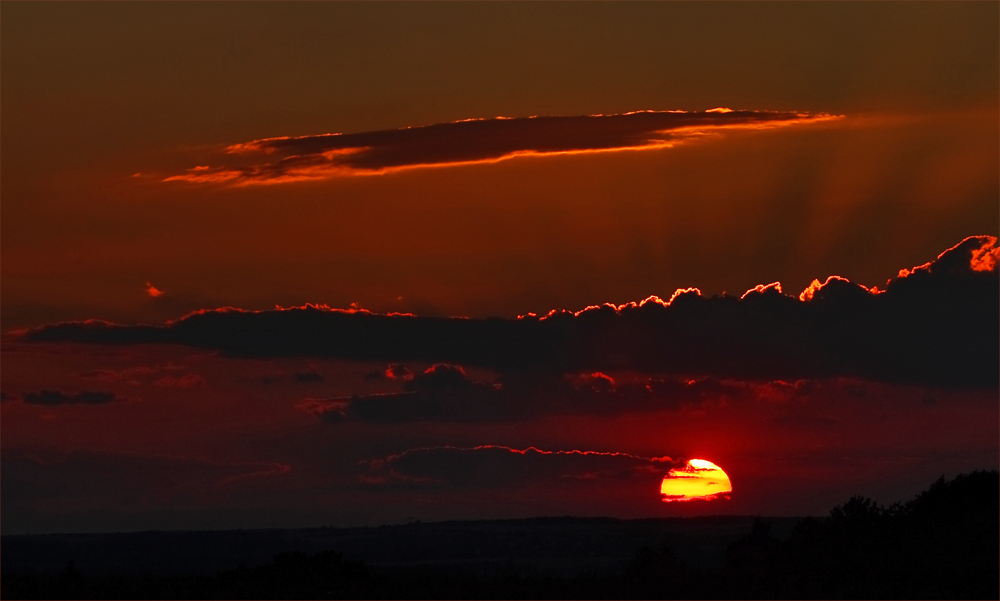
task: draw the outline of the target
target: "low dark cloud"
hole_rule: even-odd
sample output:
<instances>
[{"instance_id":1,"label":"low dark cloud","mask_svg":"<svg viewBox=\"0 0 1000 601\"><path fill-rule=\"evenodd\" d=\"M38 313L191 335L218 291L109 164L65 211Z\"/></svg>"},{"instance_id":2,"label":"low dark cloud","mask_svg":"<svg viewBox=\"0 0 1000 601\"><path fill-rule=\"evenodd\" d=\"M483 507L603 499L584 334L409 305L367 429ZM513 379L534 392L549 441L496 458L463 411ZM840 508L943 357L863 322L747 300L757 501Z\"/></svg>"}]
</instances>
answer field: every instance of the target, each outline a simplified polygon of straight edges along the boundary
<instances>
[{"instance_id":1,"label":"low dark cloud","mask_svg":"<svg viewBox=\"0 0 1000 601\"><path fill-rule=\"evenodd\" d=\"M196 374L187 374L178 377L170 375L159 378L154 382L154 386L170 388L180 388L182 389L191 388L205 384L205 379Z\"/></svg>"},{"instance_id":2,"label":"low dark cloud","mask_svg":"<svg viewBox=\"0 0 1000 601\"><path fill-rule=\"evenodd\" d=\"M378 370L370 372L365 375L365 382L409 381L413 379L414 375L412 371L404 365L394 363L389 365L384 371Z\"/></svg>"},{"instance_id":3,"label":"low dark cloud","mask_svg":"<svg viewBox=\"0 0 1000 601\"><path fill-rule=\"evenodd\" d=\"M506 487L564 480L592 480L600 478L642 478L657 483L671 468L684 465L684 461L678 461L669 457L644 457L626 453L577 450L565 450L551 451L534 448L520 449L498 445L485 445L465 447L443 445L409 449L402 452L361 462L363 482L374 485L397 484L464 486L482 488Z\"/></svg>"},{"instance_id":4,"label":"low dark cloud","mask_svg":"<svg viewBox=\"0 0 1000 601\"><path fill-rule=\"evenodd\" d=\"M285 370L281 369L265 373L261 380L264 385L271 385L283 382L293 382L297 384L310 385L324 382L326 379L319 371L315 363L311 362L306 370L294 371L289 374Z\"/></svg>"},{"instance_id":5,"label":"low dark cloud","mask_svg":"<svg viewBox=\"0 0 1000 601\"><path fill-rule=\"evenodd\" d=\"M325 379L322 375L315 371L307 371L303 372L298 372L294 374L294 380L298 383L317 383L325 381Z\"/></svg>"},{"instance_id":6,"label":"low dark cloud","mask_svg":"<svg viewBox=\"0 0 1000 601\"><path fill-rule=\"evenodd\" d=\"M23 340L118 344L168 343L215 349L234 357L332 357L356 360L439 362L492 369L508 374L552 374L631 371L646 374L674 374L760 381L818 379L844 376L877 381L959 387L996 387L1000 381L1000 289L996 237L972 236L925 265L903 271L882 290L869 289L839 277L815 284L798 296L785 295L779 285L760 286L739 297L725 295L706 298L695 290L680 291L668 302L652 297L644 302L602 306L512 319L430 318L313 306L257 312L229 308L200 311L160 326L116 324L102 321L68 322L48 325L20 334Z\"/></svg>"},{"instance_id":7,"label":"low dark cloud","mask_svg":"<svg viewBox=\"0 0 1000 601\"><path fill-rule=\"evenodd\" d=\"M154 365L150 366L140 365L116 369L105 368L91 370L80 374L81 378L97 382L105 383L124 382L133 385L137 385L163 371L170 372L175 372L183 370L185 366L169 363L162 365Z\"/></svg>"},{"instance_id":8,"label":"low dark cloud","mask_svg":"<svg viewBox=\"0 0 1000 601\"><path fill-rule=\"evenodd\" d=\"M773 422L781 426L785 426L798 430L807 429L822 429L834 427L841 423L837 420L829 417L806 415L785 415L772 418Z\"/></svg>"},{"instance_id":9,"label":"low dark cloud","mask_svg":"<svg viewBox=\"0 0 1000 601\"><path fill-rule=\"evenodd\" d=\"M270 138L232 145L211 160L223 164L195 166L183 174L168 177L165 181L183 181L199 183L226 182L240 184L262 184L322 179L345 174L379 173L395 169L495 161L519 155L538 155L670 147L684 139L733 128L763 128L833 118L828 115L813 115L801 113L716 109L703 112L667 111L641 111L616 115L562 116L480 119L372 132Z\"/></svg>"},{"instance_id":10,"label":"low dark cloud","mask_svg":"<svg viewBox=\"0 0 1000 601\"><path fill-rule=\"evenodd\" d=\"M114 392L100 391L82 391L72 394L51 390L44 390L37 392L25 392L20 396L25 404L50 406L63 405L98 405L124 401L124 398L117 396Z\"/></svg>"},{"instance_id":11,"label":"low dark cloud","mask_svg":"<svg viewBox=\"0 0 1000 601\"><path fill-rule=\"evenodd\" d=\"M817 382L813 380L800 380L793 382L787 382L779 380L761 383L751 383L747 385L752 388L756 396L757 400L771 402L786 402L806 395L813 391L817 386Z\"/></svg>"},{"instance_id":12,"label":"low dark cloud","mask_svg":"<svg viewBox=\"0 0 1000 601\"><path fill-rule=\"evenodd\" d=\"M297 407L327 423L361 422L398 423L418 421L455 422L484 422L517 421L555 414L617 415L679 408L683 404L695 404L741 398L752 398L756 389L742 382L720 382L716 380L679 380L675 378L639 378L626 382L617 382L601 372L566 376L535 373L504 373L496 383L473 381L460 366L438 364L404 382L404 392L361 395L323 399L308 398L298 403Z\"/></svg>"},{"instance_id":13,"label":"low dark cloud","mask_svg":"<svg viewBox=\"0 0 1000 601\"><path fill-rule=\"evenodd\" d=\"M118 382L124 379L138 383L135 379L136 376L147 376L155 373L155 369L148 367L143 366L136 368L124 369L120 370L108 369L100 369L92 370L80 375L85 379L106 383Z\"/></svg>"}]
</instances>

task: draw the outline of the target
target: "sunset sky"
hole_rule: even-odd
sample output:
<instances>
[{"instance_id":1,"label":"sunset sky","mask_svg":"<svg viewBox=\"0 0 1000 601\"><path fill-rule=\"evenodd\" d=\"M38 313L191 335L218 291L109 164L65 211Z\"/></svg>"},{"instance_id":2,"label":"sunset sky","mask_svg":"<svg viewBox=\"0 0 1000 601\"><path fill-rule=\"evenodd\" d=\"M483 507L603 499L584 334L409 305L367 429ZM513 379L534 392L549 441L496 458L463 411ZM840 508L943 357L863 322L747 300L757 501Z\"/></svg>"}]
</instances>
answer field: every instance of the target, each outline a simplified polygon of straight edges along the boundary
<instances>
[{"instance_id":1,"label":"sunset sky","mask_svg":"<svg viewBox=\"0 0 1000 601\"><path fill-rule=\"evenodd\" d=\"M383 524L407 521L568 515L631 518L713 514L811 515L860 494L885 502L906 500L937 478L1000 464L1000 248L1000 7L995 3L698 3L4 3L2 23L2 304L2 527L4 533ZM708 500L664 504L660 482L695 458L710 461L728 473L733 492Z\"/></svg>"}]
</instances>

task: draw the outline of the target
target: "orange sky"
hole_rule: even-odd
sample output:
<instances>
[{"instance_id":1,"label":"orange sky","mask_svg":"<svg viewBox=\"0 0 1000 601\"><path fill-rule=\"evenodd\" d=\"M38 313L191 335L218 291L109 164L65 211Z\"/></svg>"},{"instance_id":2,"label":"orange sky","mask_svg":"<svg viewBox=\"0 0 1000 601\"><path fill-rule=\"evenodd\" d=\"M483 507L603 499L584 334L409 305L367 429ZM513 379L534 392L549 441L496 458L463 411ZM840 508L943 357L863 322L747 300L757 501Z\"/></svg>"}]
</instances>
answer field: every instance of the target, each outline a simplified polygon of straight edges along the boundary
<instances>
[{"instance_id":1,"label":"orange sky","mask_svg":"<svg viewBox=\"0 0 1000 601\"><path fill-rule=\"evenodd\" d=\"M998 234L997 40L982 5L814 5L781 7L750 4L723 11L699 6L566 7L548 6L365 7L361 6L131 7L11 5L4 23L4 128L3 329L64 318L165 319L202 306L233 305L254 308L313 302L460 315L504 315L634 300L692 285L714 294L778 280L795 290L835 272L872 286L971 234ZM720 106L752 110L789 110L845 115L840 121L771 131L731 132L657 151L511 159L502 163L402 172L353 181L331 180L264 189L192 188L158 181L200 164L208 150L259 138L373 131L496 116L615 114L639 110L703 110ZM142 294L147 281L166 293L154 303ZM711 37L694 33L711 23Z\"/></svg>"},{"instance_id":2,"label":"orange sky","mask_svg":"<svg viewBox=\"0 0 1000 601\"><path fill-rule=\"evenodd\" d=\"M884 284L901 266L921 263L971 233L997 233L996 111L970 110L961 113L880 119L848 116L839 121L772 131L726 133L673 148L610 154L515 158L502 163L452 167L261 188L201 188L125 175L164 165L151 157L83 176L58 175L31 185L35 192L5 202L4 261L4 323L7 328L66 318L168 319L200 307L229 305L257 308L313 302L448 315L504 316L669 295L677 287L697 286L708 293L741 292L761 282L782 281L790 290L801 290L813 279L837 273L870 286ZM153 300L144 294L146 281L165 293ZM16 191L21 183L16 175L6 179Z\"/></svg>"},{"instance_id":3,"label":"orange sky","mask_svg":"<svg viewBox=\"0 0 1000 601\"><path fill-rule=\"evenodd\" d=\"M128 347L18 342L9 331L77 318L159 324L197 310L230 306L254 311L314 303L429 316L504 317L635 301L696 286L706 298L778 281L790 297L833 274L880 289L901 270L926 263L971 235L1000 235L1000 9L996 3L264 3L10 3L3 6L2 246L4 527L34 531L79 527L142 498L147 510L186 516L248 505L232 528L263 524L292 507L309 524L327 523L335 506L346 523L381 523L420 512L437 518L584 514L636 517L686 511L660 502L656 490L669 465L572 463L580 457L523 456L443 451L415 453L388 473L358 472L360 462L422 447L575 449L717 462L731 475L737 490L725 512L820 512L860 490L901 500L942 473L996 466L996 391L953 382L953 388L859 380L849 373L800 382L728 379L726 374L565 373L538 384L537 405L524 413L446 414L465 392L502 389L514 376L475 367L431 369L437 360L407 363L408 378L386 378L387 362L275 356L236 359L207 349L155 344ZM680 111L706 118L697 131L657 127L605 128L651 116L637 111ZM798 116L783 127L729 127L717 107ZM306 403L381 394L348 425ZM371 409L414 395L444 418ZM606 409L604 402L646 383L657 393L624 411ZM107 495L87 493L87 474L124 474ZM274 137L291 141L270 151L227 153L226 148ZM324 133L342 134L357 145L335 146L307 146ZM189 481L220 483L203 497L173 483ZM178 176L236 174L222 183L170 180ZM511 485L493 490L482 466L493 466ZM696 396L676 387L697 375ZM548 130L531 116L564 118ZM74 513L73 498L82 494L90 504ZM461 485L461 470L480 475Z\"/></svg>"}]
</instances>

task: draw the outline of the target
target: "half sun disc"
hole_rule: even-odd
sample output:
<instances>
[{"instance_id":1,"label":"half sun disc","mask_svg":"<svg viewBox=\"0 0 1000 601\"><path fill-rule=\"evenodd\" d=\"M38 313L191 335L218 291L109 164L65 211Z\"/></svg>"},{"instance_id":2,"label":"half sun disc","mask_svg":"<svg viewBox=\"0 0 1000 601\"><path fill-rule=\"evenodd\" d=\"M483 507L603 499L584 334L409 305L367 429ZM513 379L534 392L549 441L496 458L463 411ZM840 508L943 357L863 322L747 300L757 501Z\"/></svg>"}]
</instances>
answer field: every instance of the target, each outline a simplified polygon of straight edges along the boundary
<instances>
[{"instance_id":1,"label":"half sun disc","mask_svg":"<svg viewBox=\"0 0 1000 601\"><path fill-rule=\"evenodd\" d=\"M711 500L732 491L732 486L729 477L720 467L709 461L700 459L690 459L683 468L672 468L662 480L660 490L663 502L688 501L697 499L706 500Z\"/></svg>"}]
</instances>

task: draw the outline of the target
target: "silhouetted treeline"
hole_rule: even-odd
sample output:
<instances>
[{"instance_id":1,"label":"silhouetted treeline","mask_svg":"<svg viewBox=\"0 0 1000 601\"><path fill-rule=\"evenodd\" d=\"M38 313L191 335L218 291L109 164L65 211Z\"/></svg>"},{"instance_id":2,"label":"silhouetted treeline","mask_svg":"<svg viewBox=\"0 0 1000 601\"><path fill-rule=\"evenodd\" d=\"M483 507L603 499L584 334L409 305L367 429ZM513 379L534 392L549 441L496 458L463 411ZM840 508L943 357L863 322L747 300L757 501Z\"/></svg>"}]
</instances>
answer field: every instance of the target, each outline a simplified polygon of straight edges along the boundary
<instances>
[{"instance_id":1,"label":"silhouetted treeline","mask_svg":"<svg viewBox=\"0 0 1000 601\"><path fill-rule=\"evenodd\" d=\"M570 577L508 571L486 576L452 568L429 566L405 569L374 569L334 552L279 554L271 564L227 570L204 576L86 576L69 564L59 575L35 572L2 574L2 598L160 598L165 599L210 598L226 599L417 598L815 598L1000 599L1000 473L979 471L947 481L943 477L910 502L885 507L858 496L833 509L828 518L801 520L786 540L772 537L767 521L756 519L750 532L729 546L726 567L707 573L689 567L667 547L640 549L627 567L617 573L592 571Z\"/></svg>"},{"instance_id":2,"label":"silhouetted treeline","mask_svg":"<svg viewBox=\"0 0 1000 601\"><path fill-rule=\"evenodd\" d=\"M911 502L884 507L858 496L833 509L828 519L807 518L798 524L788 540L778 541L771 537L766 524L757 520L751 533L729 547L727 563L722 580L725 584L724 596L747 598L906 598L910 599L953 598L998 599L1000 576L1000 479L997 471L966 474L947 482L943 477Z\"/></svg>"}]
</instances>

